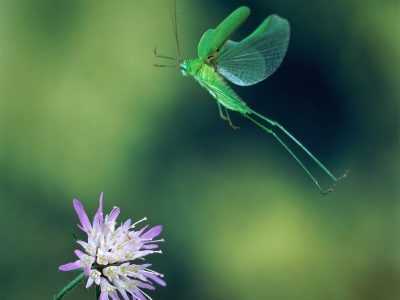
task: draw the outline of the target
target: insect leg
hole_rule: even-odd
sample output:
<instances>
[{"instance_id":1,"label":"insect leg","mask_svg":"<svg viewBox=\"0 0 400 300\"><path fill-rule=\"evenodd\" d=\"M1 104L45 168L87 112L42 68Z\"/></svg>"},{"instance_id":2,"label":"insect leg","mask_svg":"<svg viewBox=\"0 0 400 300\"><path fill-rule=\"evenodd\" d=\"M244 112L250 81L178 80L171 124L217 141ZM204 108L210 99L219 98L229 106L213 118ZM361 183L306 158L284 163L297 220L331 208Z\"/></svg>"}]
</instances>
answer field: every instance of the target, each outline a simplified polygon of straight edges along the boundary
<instances>
[{"instance_id":1,"label":"insect leg","mask_svg":"<svg viewBox=\"0 0 400 300\"><path fill-rule=\"evenodd\" d=\"M217 102L220 118L229 123L230 127L235 130L239 129L239 127L234 125L231 119L227 108L225 107L222 108L222 106L217 100Z\"/></svg>"},{"instance_id":2,"label":"insect leg","mask_svg":"<svg viewBox=\"0 0 400 300\"><path fill-rule=\"evenodd\" d=\"M303 163L294 153L277 134L271 129L266 127L259 122L253 118L248 114L243 114L243 116L250 120L252 122L260 128L274 137L296 161L307 174L320 191L323 194L327 194L333 191L333 188L323 189L317 180Z\"/></svg>"},{"instance_id":3,"label":"insect leg","mask_svg":"<svg viewBox=\"0 0 400 300\"><path fill-rule=\"evenodd\" d=\"M280 124L279 123L268 118L252 110L251 112L258 117L267 122L271 125L278 128L284 133L303 150L320 168L335 182L337 182L341 179L345 177L346 177L347 174L345 174L339 178L338 178L332 174L326 166L320 161L302 144L288 131Z\"/></svg>"},{"instance_id":4,"label":"insect leg","mask_svg":"<svg viewBox=\"0 0 400 300\"><path fill-rule=\"evenodd\" d=\"M171 65L157 64L153 64L154 67L163 68L176 68L176 65Z\"/></svg>"},{"instance_id":5,"label":"insect leg","mask_svg":"<svg viewBox=\"0 0 400 300\"><path fill-rule=\"evenodd\" d=\"M237 126L233 124L233 123L230 117L228 109L224 107L225 112L227 119L228 122L231 128L235 130L239 129L241 128Z\"/></svg>"},{"instance_id":6,"label":"insect leg","mask_svg":"<svg viewBox=\"0 0 400 300\"><path fill-rule=\"evenodd\" d=\"M218 108L219 114L222 120L227 121L227 117L223 114L223 111L220 103L217 101Z\"/></svg>"}]
</instances>

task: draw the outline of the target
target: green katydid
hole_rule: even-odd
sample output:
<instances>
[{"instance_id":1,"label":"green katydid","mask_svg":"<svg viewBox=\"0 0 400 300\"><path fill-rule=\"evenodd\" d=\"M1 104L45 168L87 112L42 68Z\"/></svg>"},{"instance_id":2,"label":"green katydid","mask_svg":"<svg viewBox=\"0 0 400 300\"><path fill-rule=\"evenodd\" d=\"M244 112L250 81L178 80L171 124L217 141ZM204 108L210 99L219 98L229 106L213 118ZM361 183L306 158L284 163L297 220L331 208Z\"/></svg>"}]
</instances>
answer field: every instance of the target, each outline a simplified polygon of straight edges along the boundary
<instances>
[{"instance_id":1,"label":"green katydid","mask_svg":"<svg viewBox=\"0 0 400 300\"><path fill-rule=\"evenodd\" d=\"M174 60L177 64L169 65L154 65L160 67L179 67L183 75L192 77L216 99L220 116L224 120L228 122L232 128L236 129L229 115L229 111L237 112L260 128L274 137L296 161L323 194L331 192L335 184L342 178L347 176L337 177L301 143L287 130L277 122L265 116L258 113L249 107L227 83L226 80L240 86L251 86L264 80L277 70L287 52L290 36L290 26L287 20L275 15L268 16L255 31L239 42L229 40L230 36L239 28L250 15L250 8L243 6L238 8L222 21L216 28L207 30L202 36L198 46L198 58L181 60L181 54L176 17L176 0L175 1L174 24L177 52L177 58L159 54L155 48L155 56L164 59ZM332 188L323 189L316 178L300 159L274 130L278 130L298 146L333 182Z\"/></svg>"}]
</instances>

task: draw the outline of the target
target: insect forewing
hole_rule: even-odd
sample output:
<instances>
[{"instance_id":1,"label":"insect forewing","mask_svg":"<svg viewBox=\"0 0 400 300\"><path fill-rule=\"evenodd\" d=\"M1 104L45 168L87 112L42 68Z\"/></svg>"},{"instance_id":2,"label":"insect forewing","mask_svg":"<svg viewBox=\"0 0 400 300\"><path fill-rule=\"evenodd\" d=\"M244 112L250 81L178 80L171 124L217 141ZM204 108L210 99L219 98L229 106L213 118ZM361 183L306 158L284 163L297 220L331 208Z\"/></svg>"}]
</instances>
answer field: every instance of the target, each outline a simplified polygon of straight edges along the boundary
<instances>
[{"instance_id":1,"label":"insect forewing","mask_svg":"<svg viewBox=\"0 0 400 300\"><path fill-rule=\"evenodd\" d=\"M271 15L249 36L240 42L228 41L222 49L216 63L217 71L227 79L235 84L242 86L246 86L253 85L264 80L277 70L282 62L287 50L290 37L290 27L288 21L276 15Z\"/></svg>"},{"instance_id":2,"label":"insect forewing","mask_svg":"<svg viewBox=\"0 0 400 300\"><path fill-rule=\"evenodd\" d=\"M198 45L198 56L203 60L217 51L221 48L232 34L234 32L241 26L248 17L250 13L250 8L243 6L234 11L227 17L214 29L210 29L205 32L202 37Z\"/></svg>"}]
</instances>

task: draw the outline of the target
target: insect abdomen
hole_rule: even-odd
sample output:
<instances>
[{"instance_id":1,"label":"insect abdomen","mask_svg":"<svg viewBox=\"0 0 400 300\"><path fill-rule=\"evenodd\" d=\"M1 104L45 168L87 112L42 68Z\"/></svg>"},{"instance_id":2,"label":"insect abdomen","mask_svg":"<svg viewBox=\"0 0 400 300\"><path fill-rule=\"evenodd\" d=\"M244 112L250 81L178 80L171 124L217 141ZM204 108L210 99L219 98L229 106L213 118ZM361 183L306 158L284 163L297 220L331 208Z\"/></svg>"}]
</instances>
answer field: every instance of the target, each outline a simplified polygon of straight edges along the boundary
<instances>
[{"instance_id":1,"label":"insect abdomen","mask_svg":"<svg viewBox=\"0 0 400 300\"><path fill-rule=\"evenodd\" d=\"M228 109L234 111L244 114L250 112L248 107L235 92L215 70L211 65L204 64L196 75L195 79L206 89L207 89L212 96L222 105Z\"/></svg>"}]
</instances>

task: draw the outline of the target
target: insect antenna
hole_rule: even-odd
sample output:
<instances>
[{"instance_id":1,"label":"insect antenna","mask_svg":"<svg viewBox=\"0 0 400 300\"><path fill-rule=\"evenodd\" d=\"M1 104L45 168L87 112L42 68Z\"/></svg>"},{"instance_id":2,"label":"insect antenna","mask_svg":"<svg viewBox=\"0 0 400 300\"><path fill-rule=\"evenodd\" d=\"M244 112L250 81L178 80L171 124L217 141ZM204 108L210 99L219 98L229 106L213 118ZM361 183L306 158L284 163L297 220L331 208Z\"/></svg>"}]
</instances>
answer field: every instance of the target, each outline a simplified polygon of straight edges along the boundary
<instances>
[{"instance_id":1,"label":"insect antenna","mask_svg":"<svg viewBox=\"0 0 400 300\"><path fill-rule=\"evenodd\" d=\"M155 47L153 53L154 51L154 56L161 59L165 59L170 60L177 61L177 58L174 57L161 54L159 54L157 47Z\"/></svg>"},{"instance_id":2,"label":"insect antenna","mask_svg":"<svg viewBox=\"0 0 400 300\"><path fill-rule=\"evenodd\" d=\"M164 68L175 67L175 68L180 66L181 61L181 48L179 38L178 26L177 21L177 0L173 0L173 10L171 13L172 18L172 23L174 35L176 46L177 57L170 56L162 54L159 53L157 47L155 47L153 52L155 57L158 58L173 61L176 63L174 65L156 64L153 65L156 67Z\"/></svg>"},{"instance_id":3,"label":"insect antenna","mask_svg":"<svg viewBox=\"0 0 400 300\"><path fill-rule=\"evenodd\" d=\"M172 15L172 23L174 31L175 40L176 44L177 58L176 57L177 65L179 65L181 61L181 48L179 38L179 34L177 18L177 0L174 0L173 4L174 3Z\"/></svg>"}]
</instances>

